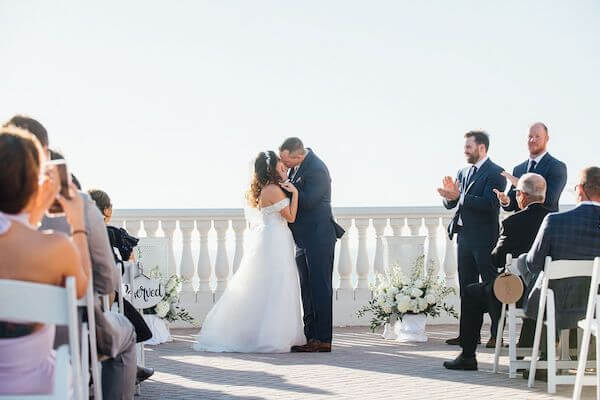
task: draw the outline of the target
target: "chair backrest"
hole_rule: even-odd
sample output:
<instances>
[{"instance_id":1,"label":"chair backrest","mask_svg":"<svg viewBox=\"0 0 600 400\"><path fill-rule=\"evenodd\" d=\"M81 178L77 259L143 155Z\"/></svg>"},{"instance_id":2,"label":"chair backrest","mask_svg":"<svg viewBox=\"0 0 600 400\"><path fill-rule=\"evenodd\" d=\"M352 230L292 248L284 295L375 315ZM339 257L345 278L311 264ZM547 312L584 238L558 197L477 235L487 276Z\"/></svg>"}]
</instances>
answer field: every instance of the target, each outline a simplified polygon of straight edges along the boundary
<instances>
[{"instance_id":1,"label":"chair backrest","mask_svg":"<svg viewBox=\"0 0 600 400\"><path fill-rule=\"evenodd\" d=\"M545 260L544 277L549 280L561 279L575 277L592 277L594 260L559 260L553 261L551 257L547 256Z\"/></svg>"},{"instance_id":2,"label":"chair backrest","mask_svg":"<svg viewBox=\"0 0 600 400\"><path fill-rule=\"evenodd\" d=\"M32 322L47 324L64 325L77 321L75 287L74 278L68 277L65 288L51 285L13 280L0 280L0 304L5 304L0 309L0 320L10 320Z\"/></svg>"},{"instance_id":3,"label":"chair backrest","mask_svg":"<svg viewBox=\"0 0 600 400\"><path fill-rule=\"evenodd\" d=\"M592 318L596 307L598 307L597 301L598 297L598 288L600 284L600 257L595 257L593 264L593 271L590 286L586 315L586 321ZM597 313L596 318L600 318L600 317Z\"/></svg>"},{"instance_id":4,"label":"chair backrest","mask_svg":"<svg viewBox=\"0 0 600 400\"><path fill-rule=\"evenodd\" d=\"M506 261L505 265L510 272L518 276L521 276L520 272L518 269L517 262L518 264L518 258L513 258L512 254L507 252L506 257Z\"/></svg>"},{"instance_id":5,"label":"chair backrest","mask_svg":"<svg viewBox=\"0 0 600 400\"><path fill-rule=\"evenodd\" d=\"M12 280L0 280L0 304L6 305L0 308L0 320L32 322L45 324L64 325L68 327L69 346L71 361L71 365L77 366L81 365L79 346L76 292L75 277L67 277L64 288L52 285ZM81 398L82 391L79 367L74 367L71 369L73 376L72 383L76 399Z\"/></svg>"}]
</instances>

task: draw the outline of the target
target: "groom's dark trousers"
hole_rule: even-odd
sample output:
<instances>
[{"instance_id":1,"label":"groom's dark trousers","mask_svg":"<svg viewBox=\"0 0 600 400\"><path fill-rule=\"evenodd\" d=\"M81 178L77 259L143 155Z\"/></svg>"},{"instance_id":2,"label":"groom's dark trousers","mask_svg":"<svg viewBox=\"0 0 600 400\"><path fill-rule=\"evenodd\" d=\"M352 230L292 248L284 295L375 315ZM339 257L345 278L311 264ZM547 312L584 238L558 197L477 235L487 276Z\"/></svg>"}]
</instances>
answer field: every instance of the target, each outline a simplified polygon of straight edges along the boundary
<instances>
[{"instance_id":1,"label":"groom's dark trousers","mask_svg":"<svg viewBox=\"0 0 600 400\"><path fill-rule=\"evenodd\" d=\"M332 298L333 294L332 283L335 243L337 238L341 237L345 231L333 220L331 205L331 180L328 169L312 150L308 149L308 153L296 172L290 171L291 182L297 187L299 194L299 205L295 222L289 225L296 243L296 259L299 275L304 315L304 330L307 340L315 339L329 344L332 340Z\"/></svg>"}]
</instances>

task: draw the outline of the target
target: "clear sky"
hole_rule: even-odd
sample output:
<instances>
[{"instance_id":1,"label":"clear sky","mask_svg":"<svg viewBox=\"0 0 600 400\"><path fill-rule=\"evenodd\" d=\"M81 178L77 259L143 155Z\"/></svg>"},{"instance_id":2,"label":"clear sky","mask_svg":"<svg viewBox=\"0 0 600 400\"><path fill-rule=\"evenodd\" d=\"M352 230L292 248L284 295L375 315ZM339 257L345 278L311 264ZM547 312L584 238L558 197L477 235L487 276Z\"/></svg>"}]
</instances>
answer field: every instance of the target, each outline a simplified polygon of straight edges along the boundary
<instances>
[{"instance_id":1,"label":"clear sky","mask_svg":"<svg viewBox=\"0 0 600 400\"><path fill-rule=\"evenodd\" d=\"M73 170L86 188L95 187L108 191L116 208L220 208L241 206L249 177L250 160L260 151L276 148L287 136L299 136L328 164L333 178L333 206L440 205L436 189L443 175L452 175L465 164L462 149L464 131L483 128L491 134L490 158L509 170L527 157L525 138L530 124L540 119L550 127L550 151L569 166L569 183L576 183L576 172L584 166L600 163L600 1L512 1L492 2L470 1L141 1L0 1L0 113L5 120L15 113L24 113L39 119L49 129L51 146L64 152ZM573 196L565 192L562 203L573 203Z\"/></svg>"}]
</instances>

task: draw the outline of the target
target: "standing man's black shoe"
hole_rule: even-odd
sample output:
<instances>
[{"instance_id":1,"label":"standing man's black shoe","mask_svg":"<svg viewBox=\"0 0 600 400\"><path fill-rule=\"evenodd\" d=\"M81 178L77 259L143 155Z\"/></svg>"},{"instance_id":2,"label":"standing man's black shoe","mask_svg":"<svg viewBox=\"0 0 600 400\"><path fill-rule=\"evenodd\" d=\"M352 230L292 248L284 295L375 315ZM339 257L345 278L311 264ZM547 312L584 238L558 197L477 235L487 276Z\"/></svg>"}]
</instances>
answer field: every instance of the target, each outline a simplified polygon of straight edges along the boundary
<instances>
[{"instance_id":1,"label":"standing man's black shoe","mask_svg":"<svg viewBox=\"0 0 600 400\"><path fill-rule=\"evenodd\" d=\"M457 338L452 338L445 341L447 345L460 345L460 337L455 337Z\"/></svg>"},{"instance_id":2,"label":"standing man's black shoe","mask_svg":"<svg viewBox=\"0 0 600 400\"><path fill-rule=\"evenodd\" d=\"M463 370L474 371L478 370L477 362L475 356L471 357L465 357L461 354L457 358L452 361L447 361L443 363L443 366L448 369L455 370Z\"/></svg>"}]
</instances>

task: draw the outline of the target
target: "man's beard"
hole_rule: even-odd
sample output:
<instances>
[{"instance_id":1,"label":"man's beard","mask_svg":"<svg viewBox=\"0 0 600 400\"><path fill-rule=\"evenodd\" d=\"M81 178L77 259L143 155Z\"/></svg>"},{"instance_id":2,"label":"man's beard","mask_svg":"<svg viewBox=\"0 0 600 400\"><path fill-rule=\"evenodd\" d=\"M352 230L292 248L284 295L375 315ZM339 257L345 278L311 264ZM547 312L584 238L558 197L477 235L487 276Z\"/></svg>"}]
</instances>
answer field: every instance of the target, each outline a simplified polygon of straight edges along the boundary
<instances>
[{"instance_id":1,"label":"man's beard","mask_svg":"<svg viewBox=\"0 0 600 400\"><path fill-rule=\"evenodd\" d=\"M467 156L467 159L468 163L473 164L475 164L479 159L479 152L474 152Z\"/></svg>"}]
</instances>

